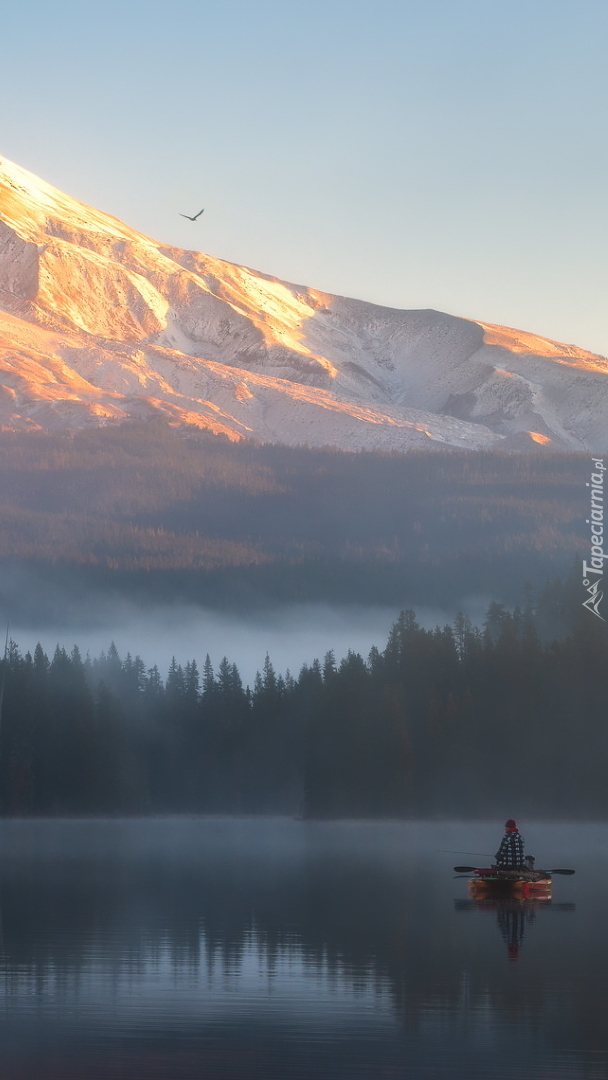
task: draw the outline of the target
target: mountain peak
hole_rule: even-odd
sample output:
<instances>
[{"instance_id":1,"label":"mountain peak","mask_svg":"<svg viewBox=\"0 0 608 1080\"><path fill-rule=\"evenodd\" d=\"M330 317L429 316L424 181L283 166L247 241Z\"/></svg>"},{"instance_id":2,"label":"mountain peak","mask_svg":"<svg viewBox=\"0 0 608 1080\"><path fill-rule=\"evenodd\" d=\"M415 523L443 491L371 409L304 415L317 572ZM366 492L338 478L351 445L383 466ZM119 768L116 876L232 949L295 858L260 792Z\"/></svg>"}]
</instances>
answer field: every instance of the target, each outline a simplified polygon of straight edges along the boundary
<instances>
[{"instance_id":1,"label":"mountain peak","mask_svg":"<svg viewBox=\"0 0 608 1080\"><path fill-rule=\"evenodd\" d=\"M0 425L5 429L63 429L161 414L172 424L221 432L231 438L360 449L406 449L417 446L520 449L526 445L601 451L608 437L607 361L602 357L525 332L427 310L396 310L321 292L207 255L159 244L111 216L75 200L20 167L0 157Z\"/></svg>"}]
</instances>

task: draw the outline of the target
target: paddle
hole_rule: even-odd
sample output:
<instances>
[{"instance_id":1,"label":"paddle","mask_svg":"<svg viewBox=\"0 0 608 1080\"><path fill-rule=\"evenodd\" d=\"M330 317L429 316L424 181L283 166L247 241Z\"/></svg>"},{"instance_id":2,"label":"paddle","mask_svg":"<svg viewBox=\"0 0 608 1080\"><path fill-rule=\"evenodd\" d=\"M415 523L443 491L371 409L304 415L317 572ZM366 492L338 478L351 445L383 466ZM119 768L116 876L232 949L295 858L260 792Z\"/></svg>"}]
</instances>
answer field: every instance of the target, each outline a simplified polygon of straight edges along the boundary
<instances>
[{"instance_id":1,"label":"paddle","mask_svg":"<svg viewBox=\"0 0 608 1080\"><path fill-rule=\"evenodd\" d=\"M549 874L574 875L575 871L576 870L563 868L554 868L552 869L542 870L538 872ZM470 866L456 866L452 869L457 873L470 873L482 868ZM503 869L513 869L515 868L504 868Z\"/></svg>"}]
</instances>

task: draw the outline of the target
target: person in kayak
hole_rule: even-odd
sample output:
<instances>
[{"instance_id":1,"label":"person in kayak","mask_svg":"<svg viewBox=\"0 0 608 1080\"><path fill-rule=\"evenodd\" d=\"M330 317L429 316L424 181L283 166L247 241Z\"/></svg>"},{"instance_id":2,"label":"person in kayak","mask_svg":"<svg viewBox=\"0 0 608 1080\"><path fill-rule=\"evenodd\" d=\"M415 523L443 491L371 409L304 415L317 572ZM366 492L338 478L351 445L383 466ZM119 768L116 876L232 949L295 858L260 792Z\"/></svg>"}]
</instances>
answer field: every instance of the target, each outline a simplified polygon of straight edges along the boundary
<instances>
[{"instance_id":1,"label":"person in kayak","mask_svg":"<svg viewBox=\"0 0 608 1080\"><path fill-rule=\"evenodd\" d=\"M495 856L497 869L514 869L524 867L524 842L514 819L510 818L505 822L505 836L502 838L500 846Z\"/></svg>"}]
</instances>

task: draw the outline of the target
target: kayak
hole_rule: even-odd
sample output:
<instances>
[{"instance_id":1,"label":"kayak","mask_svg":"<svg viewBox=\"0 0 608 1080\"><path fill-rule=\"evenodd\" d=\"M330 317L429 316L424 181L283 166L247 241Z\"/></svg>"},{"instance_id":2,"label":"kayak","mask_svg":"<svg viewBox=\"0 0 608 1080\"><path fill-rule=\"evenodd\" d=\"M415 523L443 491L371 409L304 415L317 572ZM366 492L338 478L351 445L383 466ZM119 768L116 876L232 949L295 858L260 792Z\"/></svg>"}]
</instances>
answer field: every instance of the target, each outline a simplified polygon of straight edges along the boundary
<instances>
[{"instance_id":1,"label":"kayak","mask_svg":"<svg viewBox=\"0 0 608 1080\"><path fill-rule=\"evenodd\" d=\"M474 870L475 876L469 879L469 892L473 897L510 896L523 899L534 898L551 898L552 879L546 871L508 870L500 870L493 867Z\"/></svg>"}]
</instances>

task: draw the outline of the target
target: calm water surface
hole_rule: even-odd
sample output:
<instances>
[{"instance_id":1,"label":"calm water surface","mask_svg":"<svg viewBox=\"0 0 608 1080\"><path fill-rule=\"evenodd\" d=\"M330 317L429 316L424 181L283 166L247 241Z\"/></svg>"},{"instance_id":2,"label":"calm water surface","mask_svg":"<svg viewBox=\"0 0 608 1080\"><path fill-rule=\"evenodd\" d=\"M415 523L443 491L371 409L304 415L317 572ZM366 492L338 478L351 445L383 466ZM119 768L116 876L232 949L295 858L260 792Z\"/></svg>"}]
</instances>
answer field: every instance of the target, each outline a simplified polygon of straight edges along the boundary
<instances>
[{"instance_id":1,"label":"calm water surface","mask_svg":"<svg viewBox=\"0 0 608 1080\"><path fill-rule=\"evenodd\" d=\"M543 865L576 867L575 877L555 877L552 901L480 905L468 899L466 880L453 879L454 863L485 863L463 852L494 852L502 831L499 825L317 823L275 819L165 819L128 821L0 822L0 1080L96 1078L194 1080L411 1078L430 1080L477 1077L608 1080L608 827L522 825L528 851Z\"/></svg>"}]
</instances>

